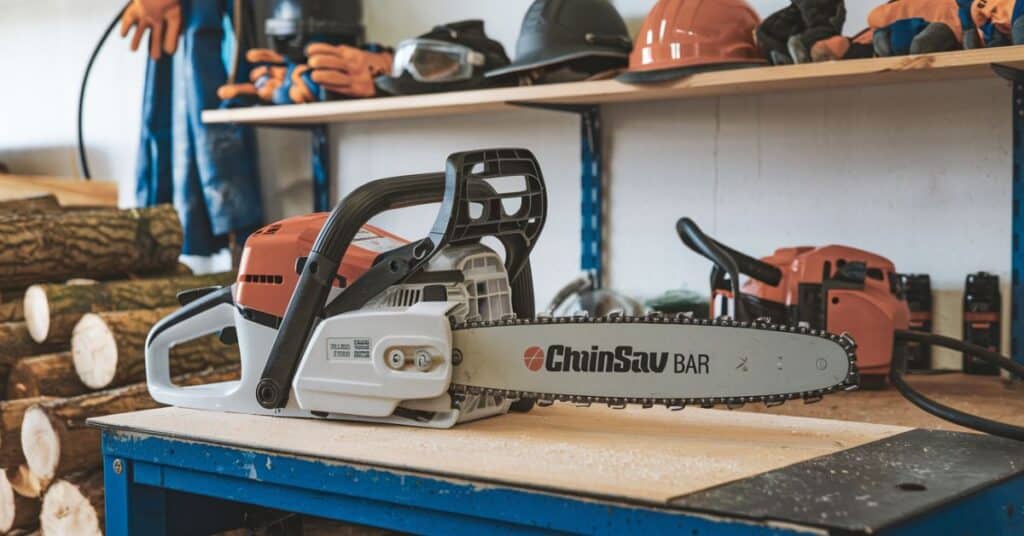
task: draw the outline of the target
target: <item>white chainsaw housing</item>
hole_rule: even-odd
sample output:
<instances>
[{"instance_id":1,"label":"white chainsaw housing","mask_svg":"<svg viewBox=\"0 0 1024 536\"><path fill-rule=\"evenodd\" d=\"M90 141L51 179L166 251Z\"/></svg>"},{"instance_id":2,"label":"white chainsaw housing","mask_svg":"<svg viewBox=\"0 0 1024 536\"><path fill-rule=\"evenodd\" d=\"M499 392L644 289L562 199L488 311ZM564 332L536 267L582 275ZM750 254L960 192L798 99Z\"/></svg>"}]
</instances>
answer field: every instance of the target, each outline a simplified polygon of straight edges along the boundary
<instances>
[{"instance_id":1,"label":"white chainsaw housing","mask_svg":"<svg viewBox=\"0 0 1024 536\"><path fill-rule=\"evenodd\" d=\"M432 259L424 272L461 272L464 280L445 284L447 301L423 301L425 284L403 284L388 289L362 309L324 319L314 329L294 377L289 401L284 408L269 410L257 403L255 391L278 330L245 318L234 304L223 303L160 331L147 342L147 379L151 395L159 402L180 407L295 417L311 417L395 423L437 428L508 412L511 401L468 395L455 408L449 393L452 375L450 320L497 320L512 315L509 281L500 257L485 245L447 246ZM170 383L168 355L174 345L233 326L237 329L241 357L241 380L181 388ZM397 351L405 357L401 365L388 361ZM430 357L428 367L415 361L424 353ZM335 291L332 299L344 292Z\"/></svg>"}]
</instances>

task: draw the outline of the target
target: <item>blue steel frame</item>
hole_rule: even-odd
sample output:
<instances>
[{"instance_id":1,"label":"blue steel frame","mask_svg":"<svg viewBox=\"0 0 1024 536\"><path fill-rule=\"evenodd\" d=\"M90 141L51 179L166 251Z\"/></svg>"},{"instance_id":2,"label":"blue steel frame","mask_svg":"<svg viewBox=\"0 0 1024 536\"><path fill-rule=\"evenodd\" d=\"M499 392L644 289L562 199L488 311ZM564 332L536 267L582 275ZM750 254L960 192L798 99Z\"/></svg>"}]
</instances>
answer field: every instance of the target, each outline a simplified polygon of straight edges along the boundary
<instances>
[{"instance_id":1,"label":"blue steel frame","mask_svg":"<svg viewBox=\"0 0 1024 536\"><path fill-rule=\"evenodd\" d=\"M326 212L332 209L330 181L330 163L329 126L324 123L310 127L312 139L312 157L313 205L314 212Z\"/></svg>"},{"instance_id":2,"label":"blue steel frame","mask_svg":"<svg viewBox=\"0 0 1024 536\"><path fill-rule=\"evenodd\" d=\"M804 534L807 527L727 518L693 511L654 508L595 497L572 496L551 491L515 487L491 482L473 482L399 470L270 453L134 432L103 430L103 444L106 497L106 529L109 536L199 534L228 529L239 516L243 503L394 530L428 534L542 534L561 533L590 534L674 534L775 535ZM1014 534L1024 527L1024 477L999 483L923 516L890 528L901 534L973 533L978 534ZM1006 505L1018 505L1003 515L992 515L1006 509Z\"/></svg>"},{"instance_id":3,"label":"blue steel frame","mask_svg":"<svg viewBox=\"0 0 1024 536\"><path fill-rule=\"evenodd\" d=\"M580 118L581 170L580 186L581 190L580 222L581 226L581 253L580 266L582 271L591 275L595 288L602 288L604 281L604 234L603 221L604 217L603 176L603 135L600 105L583 105L525 102L508 102L509 105L560 112L576 113Z\"/></svg>"},{"instance_id":4,"label":"blue steel frame","mask_svg":"<svg viewBox=\"0 0 1024 536\"><path fill-rule=\"evenodd\" d=\"M1021 279L1021 270L1024 270L1024 249L1019 241L1024 233L1024 218L1021 213L1021 206L1024 201L1024 71L1005 65L993 64L992 68L997 75L1011 82L1012 88L1012 181L1011 278L1011 316L1010 320L1011 336L1010 356L1019 363L1024 364L1024 353L1021 346L1024 341L1024 317L1021 310L1024 305L1024 283Z\"/></svg>"}]
</instances>

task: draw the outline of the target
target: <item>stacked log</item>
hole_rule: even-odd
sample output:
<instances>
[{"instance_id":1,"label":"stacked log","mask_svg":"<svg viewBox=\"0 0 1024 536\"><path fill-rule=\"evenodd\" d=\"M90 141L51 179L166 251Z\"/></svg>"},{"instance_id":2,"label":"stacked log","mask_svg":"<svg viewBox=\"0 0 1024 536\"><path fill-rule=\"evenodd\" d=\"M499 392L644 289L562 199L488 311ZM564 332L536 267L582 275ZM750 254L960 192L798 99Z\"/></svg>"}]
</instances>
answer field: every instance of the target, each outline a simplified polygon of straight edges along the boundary
<instances>
[{"instance_id":1,"label":"stacked log","mask_svg":"<svg viewBox=\"0 0 1024 536\"><path fill-rule=\"evenodd\" d=\"M9 375L7 386L7 396L11 399L18 399L38 397L44 394L55 397L71 397L86 393L89 389L79 378L75 370L71 352L68 351L20 359L14 364Z\"/></svg>"},{"instance_id":2,"label":"stacked log","mask_svg":"<svg viewBox=\"0 0 1024 536\"><path fill-rule=\"evenodd\" d=\"M59 211L11 211L0 214L0 261L0 284L5 288L23 287L42 282L59 282L74 278L106 279L133 274L158 272L176 265L182 243L182 229L176 213L169 204L155 207L129 210L103 208Z\"/></svg>"},{"instance_id":3,"label":"stacked log","mask_svg":"<svg viewBox=\"0 0 1024 536\"><path fill-rule=\"evenodd\" d=\"M15 529L21 529L30 528L38 524L41 507L40 497L29 497L18 493L5 472L0 471L0 533L6 534Z\"/></svg>"},{"instance_id":4,"label":"stacked log","mask_svg":"<svg viewBox=\"0 0 1024 536\"><path fill-rule=\"evenodd\" d=\"M232 272L200 276L187 275L175 277L104 282L89 285L39 284L31 286L26 290L22 302L23 315L30 334L36 342L68 342L75 324L87 313L134 310L146 310L176 306L178 293L184 290L215 286L228 286L234 281ZM0 308L0 320L4 313Z\"/></svg>"},{"instance_id":5,"label":"stacked log","mask_svg":"<svg viewBox=\"0 0 1024 536\"><path fill-rule=\"evenodd\" d=\"M103 470L94 469L65 477L53 483L47 490L42 501L41 510L38 517L42 534L65 535L102 536L104 532L104 513Z\"/></svg>"},{"instance_id":6,"label":"stacked log","mask_svg":"<svg viewBox=\"0 0 1024 536\"><path fill-rule=\"evenodd\" d=\"M87 418L157 407L145 384L145 339L155 323L178 308L177 294L184 290L233 284L234 274L194 275L177 261L182 241L180 221L170 205L133 210L88 206L62 207L53 195L12 201L0 200L0 495L0 533L30 533L41 528L44 534L103 534L103 509L100 432L86 425ZM213 335L178 345L171 352L172 375L179 386L238 379L238 346L227 345Z\"/></svg>"},{"instance_id":7,"label":"stacked log","mask_svg":"<svg viewBox=\"0 0 1024 536\"><path fill-rule=\"evenodd\" d=\"M86 394L76 397L43 401L29 408L24 414L20 432L22 449L28 469L42 481L51 481L56 477L92 468L101 465L100 430L86 425L86 420L93 417L155 408L160 405L150 397L145 383L137 383L129 386ZM174 378L175 385L187 386L239 379L240 367L215 368Z\"/></svg>"},{"instance_id":8,"label":"stacked log","mask_svg":"<svg viewBox=\"0 0 1024 536\"><path fill-rule=\"evenodd\" d=\"M85 314L73 330L71 344L74 365L81 382L92 389L102 389L125 385L145 379L145 343L150 330L157 321L173 312L175 308L154 309ZM209 335L175 346L170 353L171 373L175 375L198 371L210 367L230 366L239 362L237 347L223 344L216 335Z\"/></svg>"},{"instance_id":9,"label":"stacked log","mask_svg":"<svg viewBox=\"0 0 1024 536\"><path fill-rule=\"evenodd\" d=\"M36 343L31 337L24 322L0 323L0 389L4 389L11 369L19 360L26 357L55 352L67 347L58 343ZM6 394L0 392L0 396Z\"/></svg>"},{"instance_id":10,"label":"stacked log","mask_svg":"<svg viewBox=\"0 0 1024 536\"><path fill-rule=\"evenodd\" d=\"M56 196L52 194L44 194L20 199L0 200L0 213L16 211L47 211L60 210L61 206Z\"/></svg>"},{"instance_id":11,"label":"stacked log","mask_svg":"<svg viewBox=\"0 0 1024 536\"><path fill-rule=\"evenodd\" d=\"M25 413L30 408L55 399L48 397L34 397L0 402L0 466L8 468L16 468L25 462L21 444L21 428Z\"/></svg>"}]
</instances>

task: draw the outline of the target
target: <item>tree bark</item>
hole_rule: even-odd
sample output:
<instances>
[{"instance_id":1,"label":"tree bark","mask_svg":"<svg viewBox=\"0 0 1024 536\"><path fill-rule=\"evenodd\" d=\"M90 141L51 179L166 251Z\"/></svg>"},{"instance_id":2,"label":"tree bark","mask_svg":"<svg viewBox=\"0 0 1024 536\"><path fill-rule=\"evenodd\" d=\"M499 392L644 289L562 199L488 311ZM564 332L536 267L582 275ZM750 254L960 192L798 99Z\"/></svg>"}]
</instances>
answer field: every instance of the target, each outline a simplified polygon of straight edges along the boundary
<instances>
[{"instance_id":1,"label":"tree bark","mask_svg":"<svg viewBox=\"0 0 1024 536\"><path fill-rule=\"evenodd\" d=\"M81 382L74 367L71 352L61 352L21 359L14 364L9 375L7 386L7 399L14 399L30 398L38 396L67 397L78 396L89 391L88 387Z\"/></svg>"},{"instance_id":2,"label":"tree bark","mask_svg":"<svg viewBox=\"0 0 1024 536\"><path fill-rule=\"evenodd\" d=\"M0 388L5 390L10 370L19 359L29 356L51 353L67 349L67 345L48 343L40 344L33 341L24 323L5 323L0 325ZM5 393L0 393L0 397L5 398Z\"/></svg>"},{"instance_id":3,"label":"tree bark","mask_svg":"<svg viewBox=\"0 0 1024 536\"><path fill-rule=\"evenodd\" d=\"M176 294L184 290L215 286L224 286L232 284L235 277L232 272L198 276L185 276L105 282L87 285L41 284L31 286L26 291L22 302L27 326L34 340L39 341L67 342L76 323L87 313L170 307L178 304ZM3 310L0 305L0 319Z\"/></svg>"},{"instance_id":4,"label":"tree bark","mask_svg":"<svg viewBox=\"0 0 1024 536\"><path fill-rule=\"evenodd\" d=\"M42 481L51 481L56 477L93 468L101 464L100 433L98 429L86 425L86 420L92 417L156 408L160 405L150 397L145 382L128 386L64 399L55 399L32 406L24 414L21 432L22 449L29 470ZM199 372L175 378L175 384L185 386L232 380L239 377L240 368L236 366Z\"/></svg>"},{"instance_id":5,"label":"tree bark","mask_svg":"<svg viewBox=\"0 0 1024 536\"><path fill-rule=\"evenodd\" d=\"M5 200L0 200L0 214L15 211L45 211L60 210L61 206L56 196L52 194L44 194L31 197Z\"/></svg>"},{"instance_id":6,"label":"tree bark","mask_svg":"<svg viewBox=\"0 0 1024 536\"><path fill-rule=\"evenodd\" d=\"M102 389L125 385L145 380L145 342L150 330L156 322L177 309L172 307L152 310L140 310L85 314L74 328L71 341L73 361L77 373L82 382L91 389ZM171 373L176 375L239 363L238 345L224 345L216 335L208 335L173 347L170 355Z\"/></svg>"},{"instance_id":7,"label":"tree bark","mask_svg":"<svg viewBox=\"0 0 1024 536\"><path fill-rule=\"evenodd\" d=\"M48 488L43 498L39 518L42 534L51 535L102 536L104 531L104 499L103 472L100 468L89 471L70 475L55 482Z\"/></svg>"},{"instance_id":8,"label":"tree bark","mask_svg":"<svg viewBox=\"0 0 1024 536\"><path fill-rule=\"evenodd\" d=\"M13 212L0 215L0 287L15 288L46 281L63 281L73 277L103 279L125 274L153 272L175 268L182 244L182 229L176 212L171 205L129 210L103 209L27 213Z\"/></svg>"},{"instance_id":9,"label":"tree bark","mask_svg":"<svg viewBox=\"0 0 1024 536\"><path fill-rule=\"evenodd\" d=\"M0 323L15 322L20 322L24 320L24 315L22 303L22 299L15 299L0 303Z\"/></svg>"},{"instance_id":10,"label":"tree bark","mask_svg":"<svg viewBox=\"0 0 1024 536\"><path fill-rule=\"evenodd\" d=\"M0 533L6 534L13 529L34 527L38 525L41 506L41 502L39 498L26 497L16 493L5 472L0 471Z\"/></svg>"}]
</instances>

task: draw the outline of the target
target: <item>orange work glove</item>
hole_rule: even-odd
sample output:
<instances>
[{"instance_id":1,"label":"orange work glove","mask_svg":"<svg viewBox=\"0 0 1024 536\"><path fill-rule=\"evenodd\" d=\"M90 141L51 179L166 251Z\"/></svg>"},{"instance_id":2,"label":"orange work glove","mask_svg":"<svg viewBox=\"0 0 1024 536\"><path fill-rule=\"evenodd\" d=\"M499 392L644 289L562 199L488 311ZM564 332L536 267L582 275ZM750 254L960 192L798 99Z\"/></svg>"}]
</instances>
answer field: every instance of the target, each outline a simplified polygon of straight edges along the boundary
<instances>
[{"instance_id":1,"label":"orange work glove","mask_svg":"<svg viewBox=\"0 0 1024 536\"><path fill-rule=\"evenodd\" d=\"M869 29L852 38L839 35L813 43L810 53L813 62L819 62L858 58L868 58L873 56L872 42L873 38L873 30Z\"/></svg>"},{"instance_id":2,"label":"orange work glove","mask_svg":"<svg viewBox=\"0 0 1024 536\"><path fill-rule=\"evenodd\" d=\"M971 5L971 16L977 26L980 27L990 22L1001 32L1008 35L1011 31L1012 18L1014 9L1015 0L988 0L986 1L974 1Z\"/></svg>"},{"instance_id":3,"label":"orange work glove","mask_svg":"<svg viewBox=\"0 0 1024 536\"><path fill-rule=\"evenodd\" d=\"M372 97L376 95L376 89L373 82L374 77L390 72L393 59L392 52L371 52L344 45L334 46L323 43L312 43L307 48L308 65L313 69L311 76L313 81L331 91L344 95L355 97Z\"/></svg>"},{"instance_id":4,"label":"orange work glove","mask_svg":"<svg viewBox=\"0 0 1024 536\"><path fill-rule=\"evenodd\" d=\"M155 60L159 59L162 52L171 56L176 50L181 28L181 8L178 0L132 0L122 15L120 32L122 37L126 36L132 27L136 27L131 43L131 50L136 51L144 33L149 29L150 35L150 57Z\"/></svg>"},{"instance_id":5,"label":"orange work glove","mask_svg":"<svg viewBox=\"0 0 1024 536\"><path fill-rule=\"evenodd\" d=\"M273 99L274 92L284 83L287 71L284 57L269 49L251 49L246 52L246 60L255 66L250 72L248 83L239 83L223 85L217 91L218 97L225 100L242 96L255 96L264 102L270 103Z\"/></svg>"},{"instance_id":6,"label":"orange work glove","mask_svg":"<svg viewBox=\"0 0 1024 536\"><path fill-rule=\"evenodd\" d=\"M958 40L962 42L962 26L959 16L957 3L953 0L947 1L925 0L899 0L878 6L869 13L867 21L870 28L876 30L885 28L898 21L909 19L921 19L930 23L944 24L951 30Z\"/></svg>"}]
</instances>

